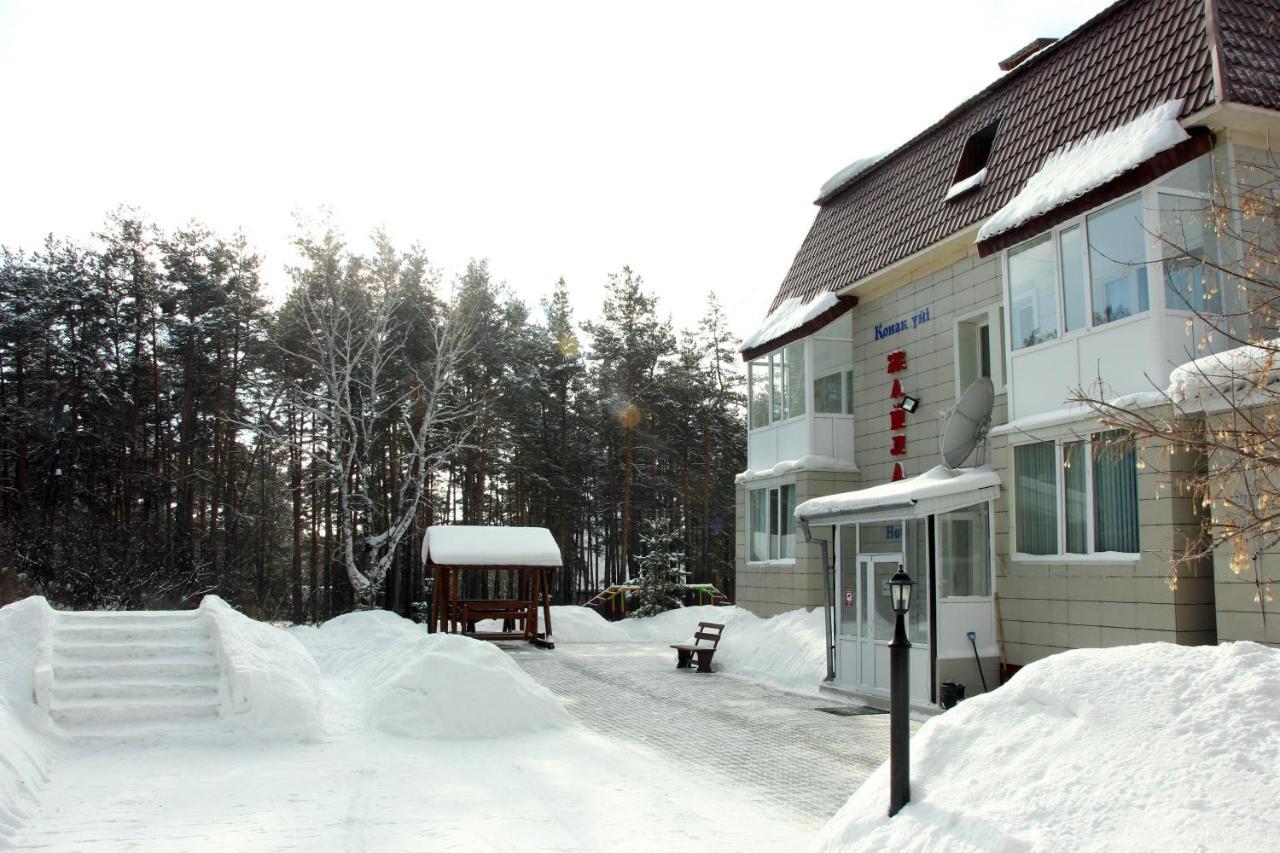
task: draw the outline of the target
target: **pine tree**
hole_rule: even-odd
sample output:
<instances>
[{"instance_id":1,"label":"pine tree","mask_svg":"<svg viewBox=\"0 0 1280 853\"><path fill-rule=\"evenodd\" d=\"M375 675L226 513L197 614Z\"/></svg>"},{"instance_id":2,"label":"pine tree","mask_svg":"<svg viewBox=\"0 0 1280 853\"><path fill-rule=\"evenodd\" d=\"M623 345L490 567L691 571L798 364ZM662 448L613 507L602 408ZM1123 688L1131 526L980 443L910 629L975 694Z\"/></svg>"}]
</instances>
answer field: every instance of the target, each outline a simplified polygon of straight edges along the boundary
<instances>
[{"instance_id":1,"label":"pine tree","mask_svg":"<svg viewBox=\"0 0 1280 853\"><path fill-rule=\"evenodd\" d=\"M634 617L652 616L682 606L679 592L682 579L684 555L682 548L684 533L681 525L673 525L669 517L664 515L655 515L645 519L645 528L640 536L646 552L637 560L640 569L639 586L639 604L630 615Z\"/></svg>"}]
</instances>

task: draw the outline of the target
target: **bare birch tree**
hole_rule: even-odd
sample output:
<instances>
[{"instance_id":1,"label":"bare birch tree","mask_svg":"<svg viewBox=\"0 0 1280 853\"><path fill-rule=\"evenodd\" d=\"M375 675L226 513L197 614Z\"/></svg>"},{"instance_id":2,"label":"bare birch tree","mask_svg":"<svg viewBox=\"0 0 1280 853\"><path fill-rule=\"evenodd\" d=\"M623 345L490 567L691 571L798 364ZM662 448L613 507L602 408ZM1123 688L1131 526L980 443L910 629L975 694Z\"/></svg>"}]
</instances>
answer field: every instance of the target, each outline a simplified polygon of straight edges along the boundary
<instances>
[{"instance_id":1,"label":"bare birch tree","mask_svg":"<svg viewBox=\"0 0 1280 853\"><path fill-rule=\"evenodd\" d=\"M473 344L466 318L456 312L436 317L420 317L421 323L405 323L406 313L422 313L422 306L408 304L392 292L372 293L363 286L313 294L312 288L300 287L295 291L302 339L285 353L304 367L303 375L289 389L304 420L313 420L326 441L314 461L326 473L336 492L339 555L359 608L372 606L427 493L429 476L464 447L476 413L453 389L459 367ZM424 360L405 358L409 335L423 331L430 336ZM388 502L380 492L386 482L394 483Z\"/></svg>"}]
</instances>

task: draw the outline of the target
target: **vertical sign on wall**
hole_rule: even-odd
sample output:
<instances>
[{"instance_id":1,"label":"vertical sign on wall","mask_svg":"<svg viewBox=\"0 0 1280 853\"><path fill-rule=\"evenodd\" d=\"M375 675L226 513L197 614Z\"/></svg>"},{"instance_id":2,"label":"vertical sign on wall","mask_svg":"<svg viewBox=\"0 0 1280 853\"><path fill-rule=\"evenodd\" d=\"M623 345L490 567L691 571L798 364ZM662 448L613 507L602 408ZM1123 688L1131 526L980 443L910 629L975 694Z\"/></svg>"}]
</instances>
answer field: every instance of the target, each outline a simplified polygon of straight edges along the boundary
<instances>
[{"instance_id":1,"label":"vertical sign on wall","mask_svg":"<svg viewBox=\"0 0 1280 853\"><path fill-rule=\"evenodd\" d=\"M892 433L890 455L895 456L906 456L906 436L903 432L906 428L906 411L900 407L901 399L905 394L899 377L895 375L904 372L907 366L906 354L904 350L898 350L887 354L887 374L894 376L891 388L890 397L895 400L894 408L890 412L890 428ZM892 481L905 479L905 472L901 462L895 462L893 472Z\"/></svg>"}]
</instances>

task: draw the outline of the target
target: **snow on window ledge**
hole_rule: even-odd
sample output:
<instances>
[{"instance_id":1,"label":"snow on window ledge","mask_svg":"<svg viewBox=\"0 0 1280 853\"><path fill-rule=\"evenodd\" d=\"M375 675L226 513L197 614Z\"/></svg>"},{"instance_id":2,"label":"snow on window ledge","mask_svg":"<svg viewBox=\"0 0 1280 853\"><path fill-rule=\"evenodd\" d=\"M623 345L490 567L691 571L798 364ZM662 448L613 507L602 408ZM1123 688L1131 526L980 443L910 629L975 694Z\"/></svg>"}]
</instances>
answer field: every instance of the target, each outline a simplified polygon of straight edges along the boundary
<instances>
[{"instance_id":1,"label":"snow on window ledge","mask_svg":"<svg viewBox=\"0 0 1280 853\"><path fill-rule=\"evenodd\" d=\"M988 173L987 168L984 167L974 174L955 183L949 188L945 196L945 200L949 201L955 198L979 187L984 184Z\"/></svg>"},{"instance_id":2,"label":"snow on window ledge","mask_svg":"<svg viewBox=\"0 0 1280 853\"><path fill-rule=\"evenodd\" d=\"M1018 194L987 220L979 231L976 242L980 243L1019 226L1081 196L1184 141L1191 138L1178 122L1183 100L1175 99L1159 105L1130 122L1103 133L1095 132L1065 145L1050 153L1037 172L1028 179Z\"/></svg>"},{"instance_id":3,"label":"snow on window ledge","mask_svg":"<svg viewBox=\"0 0 1280 853\"><path fill-rule=\"evenodd\" d=\"M1016 552L1011 555L1010 560L1016 563L1039 564L1072 564L1085 563L1108 564L1120 564L1135 563L1141 560L1141 553L1112 552L1108 551L1083 554L1055 554L1039 555Z\"/></svg>"}]
</instances>

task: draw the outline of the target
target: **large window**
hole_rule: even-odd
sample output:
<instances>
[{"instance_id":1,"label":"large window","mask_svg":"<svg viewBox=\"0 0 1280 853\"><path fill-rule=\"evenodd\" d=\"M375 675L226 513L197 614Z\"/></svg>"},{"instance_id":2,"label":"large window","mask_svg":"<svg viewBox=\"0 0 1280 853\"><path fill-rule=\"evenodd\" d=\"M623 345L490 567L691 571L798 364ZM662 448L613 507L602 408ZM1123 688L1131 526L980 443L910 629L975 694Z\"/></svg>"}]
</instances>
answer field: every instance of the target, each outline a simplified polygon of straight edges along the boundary
<instances>
[{"instance_id":1,"label":"large window","mask_svg":"<svg viewBox=\"0 0 1280 853\"><path fill-rule=\"evenodd\" d=\"M1219 280L1212 267L1221 260L1209 196L1210 160L1207 154L1171 172L1149 188L1067 222L1008 251L1010 349L1016 350L1047 342L1068 334L1149 312L1152 298L1148 277L1151 273L1163 278L1166 309L1218 313L1223 311Z\"/></svg>"},{"instance_id":2,"label":"large window","mask_svg":"<svg viewBox=\"0 0 1280 853\"><path fill-rule=\"evenodd\" d=\"M750 410L750 425L752 429L765 427L772 423L803 415L805 411L805 385L804 342L800 341L751 362L749 366Z\"/></svg>"},{"instance_id":3,"label":"large window","mask_svg":"<svg viewBox=\"0 0 1280 853\"><path fill-rule=\"evenodd\" d=\"M749 560L755 562L770 560L793 559L795 555L795 485L786 485L774 488L750 490L750 541Z\"/></svg>"},{"instance_id":4,"label":"large window","mask_svg":"<svg viewBox=\"0 0 1280 853\"><path fill-rule=\"evenodd\" d=\"M1115 553L1129 555L1140 552L1139 539L1136 457L1132 436L1122 430L1097 433L1084 440L1048 441L1021 445L1014 447L1015 528L1016 552L1029 555L1086 554Z\"/></svg>"},{"instance_id":5,"label":"large window","mask_svg":"<svg viewBox=\"0 0 1280 853\"><path fill-rule=\"evenodd\" d=\"M1063 333L1101 325L1150 310L1146 260L1147 233L1144 228L1142 194L1137 194L1009 250L1008 259L1012 333L1011 348L1017 350L1058 338Z\"/></svg>"}]
</instances>

